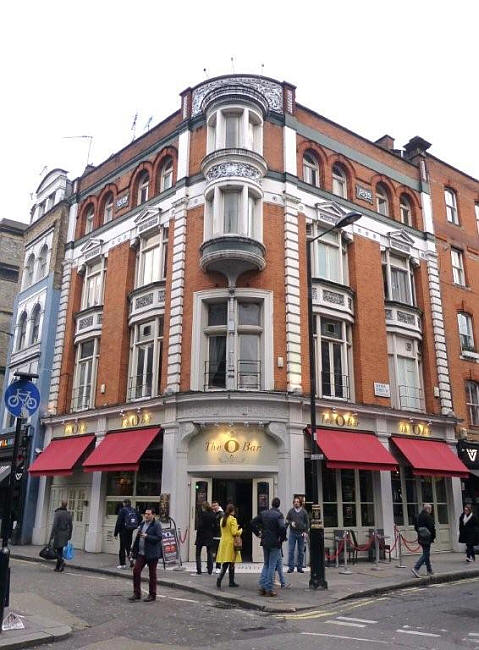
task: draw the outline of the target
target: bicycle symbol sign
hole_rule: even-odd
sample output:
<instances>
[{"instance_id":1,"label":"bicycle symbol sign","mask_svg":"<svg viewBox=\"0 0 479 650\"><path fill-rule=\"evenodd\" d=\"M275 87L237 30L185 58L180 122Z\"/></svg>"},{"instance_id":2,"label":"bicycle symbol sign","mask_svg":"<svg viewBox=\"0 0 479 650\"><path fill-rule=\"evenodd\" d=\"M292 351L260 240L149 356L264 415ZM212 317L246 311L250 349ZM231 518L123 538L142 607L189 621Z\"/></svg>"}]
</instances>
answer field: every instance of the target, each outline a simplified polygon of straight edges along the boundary
<instances>
[{"instance_id":1,"label":"bicycle symbol sign","mask_svg":"<svg viewBox=\"0 0 479 650\"><path fill-rule=\"evenodd\" d=\"M34 414L38 408L40 403L40 395L38 389L32 382L24 380L18 380L9 385L5 393L4 399L7 410L13 415L17 417L27 417Z\"/></svg>"}]
</instances>

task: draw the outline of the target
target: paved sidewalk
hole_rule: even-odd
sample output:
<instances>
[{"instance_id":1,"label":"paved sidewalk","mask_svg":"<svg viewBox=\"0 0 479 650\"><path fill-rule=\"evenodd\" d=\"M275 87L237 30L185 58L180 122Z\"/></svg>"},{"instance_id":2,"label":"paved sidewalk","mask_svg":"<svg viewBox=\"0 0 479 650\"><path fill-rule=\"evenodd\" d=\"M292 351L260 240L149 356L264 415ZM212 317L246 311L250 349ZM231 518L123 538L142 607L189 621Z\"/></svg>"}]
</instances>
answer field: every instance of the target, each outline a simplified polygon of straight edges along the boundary
<instances>
[{"instance_id":1,"label":"paved sidewalk","mask_svg":"<svg viewBox=\"0 0 479 650\"><path fill-rule=\"evenodd\" d=\"M58 640L64 639L71 635L72 629L70 626L57 622L43 616L29 615L25 615L21 617L24 624L25 628L21 630L13 630L3 631L0 635L0 650L7 650L21 649L42 644L51 643ZM22 614L17 608L9 610L5 610L5 617L12 611L16 614Z\"/></svg>"},{"instance_id":2,"label":"paved sidewalk","mask_svg":"<svg viewBox=\"0 0 479 650\"><path fill-rule=\"evenodd\" d=\"M168 569L164 571L160 564L158 571L158 584L202 594L226 604L272 612L292 612L322 605L344 599L370 596L394 589L479 576L479 563L466 563L464 553L432 553L431 560L435 573L432 577L414 578L410 570L418 556L404 556L403 562L408 568L397 568L397 559L379 563L380 570L375 570L375 564L362 561L349 567L352 573L344 576L334 567L325 569L329 590L309 590L309 572L289 574L285 570L285 577L292 587L284 590L277 587L278 598L261 597L258 592L259 565L238 565L236 580L241 586L237 589L228 588L228 576L224 580L221 592L216 587L216 575L203 574L198 577L193 569L193 563L185 563L183 570ZM117 556L103 553L88 553L76 550L74 560L67 562L68 567L119 576L131 581L131 570L116 570ZM39 556L40 546L14 546L11 557L44 562ZM131 584L125 583L125 595L129 595Z\"/></svg>"}]
</instances>

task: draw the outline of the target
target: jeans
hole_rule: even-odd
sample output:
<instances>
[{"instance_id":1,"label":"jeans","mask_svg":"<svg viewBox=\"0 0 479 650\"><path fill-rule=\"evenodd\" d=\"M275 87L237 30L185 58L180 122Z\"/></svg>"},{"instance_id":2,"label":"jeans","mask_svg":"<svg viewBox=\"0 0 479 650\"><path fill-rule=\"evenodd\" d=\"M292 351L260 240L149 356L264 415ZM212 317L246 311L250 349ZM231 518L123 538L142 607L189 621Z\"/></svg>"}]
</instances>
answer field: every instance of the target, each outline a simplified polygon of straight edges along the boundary
<instances>
[{"instance_id":1,"label":"jeans","mask_svg":"<svg viewBox=\"0 0 479 650\"><path fill-rule=\"evenodd\" d=\"M297 569L303 569L304 549L304 538L302 533L299 533L290 528L289 534L288 545L288 565L290 570L294 570L294 564L295 548L297 543Z\"/></svg>"},{"instance_id":2,"label":"jeans","mask_svg":"<svg viewBox=\"0 0 479 650\"><path fill-rule=\"evenodd\" d=\"M147 561L145 555L139 555L137 556L133 572L133 587L135 596L140 597L141 595L141 574L145 565L148 564L149 572L149 595L155 597L156 597L157 580L157 568L158 558Z\"/></svg>"},{"instance_id":3,"label":"jeans","mask_svg":"<svg viewBox=\"0 0 479 650\"><path fill-rule=\"evenodd\" d=\"M119 564L123 566L126 564L126 556L129 556L131 549L133 530L125 529L119 532L120 547L119 552Z\"/></svg>"},{"instance_id":4,"label":"jeans","mask_svg":"<svg viewBox=\"0 0 479 650\"><path fill-rule=\"evenodd\" d=\"M475 557L474 544L472 543L468 544L466 544L466 557L470 558L474 560L475 560Z\"/></svg>"},{"instance_id":5,"label":"jeans","mask_svg":"<svg viewBox=\"0 0 479 650\"><path fill-rule=\"evenodd\" d=\"M201 565L201 555L202 547L205 546L207 555L207 568L208 574L212 575L213 567L213 562L212 549L211 545L196 545L196 565L198 575L202 572Z\"/></svg>"},{"instance_id":6,"label":"jeans","mask_svg":"<svg viewBox=\"0 0 479 650\"><path fill-rule=\"evenodd\" d=\"M430 561L430 545L423 545L422 548L423 552L421 556L416 563L414 567L416 571L420 569L423 564L425 564L428 573L432 573L432 569Z\"/></svg>"},{"instance_id":7,"label":"jeans","mask_svg":"<svg viewBox=\"0 0 479 650\"><path fill-rule=\"evenodd\" d=\"M273 590L274 575L278 561L281 557L281 548L267 548L263 547L264 560L264 564L260 578L259 585L261 588L268 592L274 591Z\"/></svg>"},{"instance_id":8,"label":"jeans","mask_svg":"<svg viewBox=\"0 0 479 650\"><path fill-rule=\"evenodd\" d=\"M277 562L275 569L275 570L278 574L281 587L284 587L286 583L283 572L283 556L280 552Z\"/></svg>"}]
</instances>

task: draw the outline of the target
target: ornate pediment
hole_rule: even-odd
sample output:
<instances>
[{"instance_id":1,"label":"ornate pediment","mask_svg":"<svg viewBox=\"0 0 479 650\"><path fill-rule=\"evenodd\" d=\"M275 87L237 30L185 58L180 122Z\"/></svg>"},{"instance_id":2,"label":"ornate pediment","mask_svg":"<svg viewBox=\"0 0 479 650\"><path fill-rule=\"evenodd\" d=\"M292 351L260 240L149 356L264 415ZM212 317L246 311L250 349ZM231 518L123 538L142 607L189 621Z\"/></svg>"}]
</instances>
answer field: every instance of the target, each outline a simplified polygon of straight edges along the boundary
<instances>
[{"instance_id":1,"label":"ornate pediment","mask_svg":"<svg viewBox=\"0 0 479 650\"><path fill-rule=\"evenodd\" d=\"M140 212L135 219L134 222L136 226L136 234L139 235L146 231L159 226L160 222L161 209L157 207L150 207Z\"/></svg>"},{"instance_id":2,"label":"ornate pediment","mask_svg":"<svg viewBox=\"0 0 479 650\"><path fill-rule=\"evenodd\" d=\"M317 202L315 207L317 211L318 220L322 221L330 225L335 225L339 219L343 218L349 211L340 204L333 201Z\"/></svg>"},{"instance_id":3,"label":"ornate pediment","mask_svg":"<svg viewBox=\"0 0 479 650\"><path fill-rule=\"evenodd\" d=\"M83 261L87 262L96 257L100 256L102 251L103 240L96 238L91 237L81 248L81 252Z\"/></svg>"},{"instance_id":4,"label":"ornate pediment","mask_svg":"<svg viewBox=\"0 0 479 650\"><path fill-rule=\"evenodd\" d=\"M388 234L389 244L390 248L396 249L409 254L411 253L411 249L414 245L414 240L405 230L401 230L390 231Z\"/></svg>"}]
</instances>

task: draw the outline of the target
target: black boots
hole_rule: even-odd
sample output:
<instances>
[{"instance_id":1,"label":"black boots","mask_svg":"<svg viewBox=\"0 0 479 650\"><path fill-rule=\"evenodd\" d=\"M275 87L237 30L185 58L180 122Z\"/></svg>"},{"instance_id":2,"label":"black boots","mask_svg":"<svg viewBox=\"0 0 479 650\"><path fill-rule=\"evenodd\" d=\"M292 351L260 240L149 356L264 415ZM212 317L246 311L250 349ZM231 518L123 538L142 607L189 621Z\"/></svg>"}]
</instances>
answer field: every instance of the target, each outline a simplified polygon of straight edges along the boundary
<instances>
[{"instance_id":1,"label":"black boots","mask_svg":"<svg viewBox=\"0 0 479 650\"><path fill-rule=\"evenodd\" d=\"M239 587L239 586L234 580L235 569L235 565L234 563L230 563L229 568L229 587Z\"/></svg>"}]
</instances>

